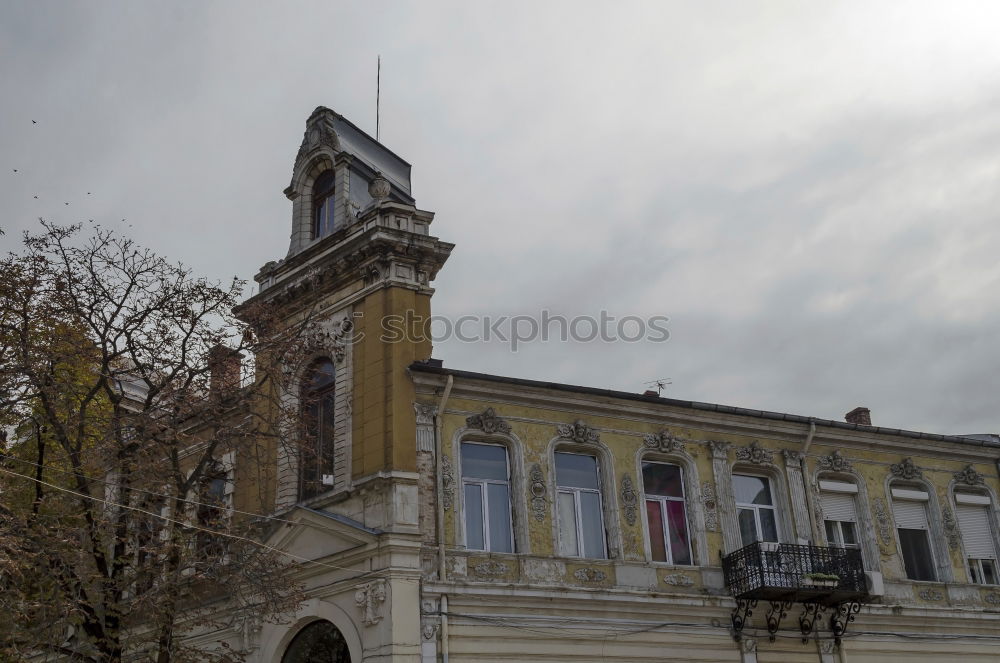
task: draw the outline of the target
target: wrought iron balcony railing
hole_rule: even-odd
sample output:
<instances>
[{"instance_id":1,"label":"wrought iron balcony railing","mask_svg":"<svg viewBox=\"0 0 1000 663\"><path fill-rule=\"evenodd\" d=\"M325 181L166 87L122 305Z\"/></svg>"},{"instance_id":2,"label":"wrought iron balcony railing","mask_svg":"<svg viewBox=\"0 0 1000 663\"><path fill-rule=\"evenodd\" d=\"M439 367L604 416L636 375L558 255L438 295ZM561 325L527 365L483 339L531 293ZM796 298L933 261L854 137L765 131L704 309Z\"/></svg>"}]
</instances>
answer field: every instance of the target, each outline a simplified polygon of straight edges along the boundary
<instances>
[{"instance_id":1,"label":"wrought iron balcony railing","mask_svg":"<svg viewBox=\"0 0 1000 663\"><path fill-rule=\"evenodd\" d=\"M828 605L858 599L866 594L866 580L860 551L856 549L822 546L755 542L726 556L723 560L723 569L727 586L734 597L739 599L788 600L798 602L819 601Z\"/></svg>"}]
</instances>

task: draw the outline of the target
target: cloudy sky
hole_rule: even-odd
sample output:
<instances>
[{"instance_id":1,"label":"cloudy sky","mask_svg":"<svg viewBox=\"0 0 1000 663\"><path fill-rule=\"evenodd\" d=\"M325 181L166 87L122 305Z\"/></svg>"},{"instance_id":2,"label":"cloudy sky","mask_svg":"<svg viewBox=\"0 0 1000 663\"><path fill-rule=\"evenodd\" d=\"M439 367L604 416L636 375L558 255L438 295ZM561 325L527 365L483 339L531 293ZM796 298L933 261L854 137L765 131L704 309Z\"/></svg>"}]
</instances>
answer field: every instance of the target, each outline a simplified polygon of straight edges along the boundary
<instances>
[{"instance_id":1,"label":"cloudy sky","mask_svg":"<svg viewBox=\"0 0 1000 663\"><path fill-rule=\"evenodd\" d=\"M607 315L669 316L670 341L663 343L533 343L512 354L505 343L439 342L434 353L455 368L641 392L651 379L670 378L664 395L837 419L857 405L869 406L877 425L950 433L1000 432L1000 260L1000 113L1000 7L996 3L608 2L47 2L7 0L0 6L0 153L1 247L15 250L21 230L34 227L40 215L62 223L96 219L213 278L251 277L264 262L286 255L291 204L282 196L309 112L325 104L374 134L376 55L382 55L382 142L411 163L417 206L437 213L432 231L458 246L436 282L435 313L443 315Z\"/></svg>"}]
</instances>

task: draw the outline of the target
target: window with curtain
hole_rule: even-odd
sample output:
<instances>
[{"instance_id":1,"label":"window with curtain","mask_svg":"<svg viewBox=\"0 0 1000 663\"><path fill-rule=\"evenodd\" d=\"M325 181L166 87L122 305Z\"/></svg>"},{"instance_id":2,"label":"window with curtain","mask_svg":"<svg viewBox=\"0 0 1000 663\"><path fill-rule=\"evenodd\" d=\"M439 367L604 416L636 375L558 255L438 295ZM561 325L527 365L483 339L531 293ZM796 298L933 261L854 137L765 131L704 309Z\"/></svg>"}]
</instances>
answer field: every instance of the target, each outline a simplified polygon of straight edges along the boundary
<instances>
[{"instance_id":1,"label":"window with curtain","mask_svg":"<svg viewBox=\"0 0 1000 663\"><path fill-rule=\"evenodd\" d=\"M915 580L930 581L936 580L934 561L930 543L930 530L927 512L928 494L921 489L898 487L892 487L892 510L907 578Z\"/></svg>"},{"instance_id":2,"label":"window with curtain","mask_svg":"<svg viewBox=\"0 0 1000 663\"><path fill-rule=\"evenodd\" d=\"M333 170L326 170L315 179L312 190L313 212L313 239L317 239L332 233L334 226L335 176Z\"/></svg>"},{"instance_id":3,"label":"window with curtain","mask_svg":"<svg viewBox=\"0 0 1000 663\"><path fill-rule=\"evenodd\" d=\"M997 556L993 529L990 516L991 500L988 495L969 493L955 493L957 517L961 531L963 544L965 551L970 579L972 583L993 585L998 584L997 567Z\"/></svg>"},{"instance_id":4,"label":"window with curtain","mask_svg":"<svg viewBox=\"0 0 1000 663\"><path fill-rule=\"evenodd\" d=\"M557 492L557 513L560 554L573 557L603 558L607 556L598 464L596 456L565 452L555 452Z\"/></svg>"},{"instance_id":5,"label":"window with curtain","mask_svg":"<svg viewBox=\"0 0 1000 663\"><path fill-rule=\"evenodd\" d=\"M656 462L643 462L642 470L646 510L652 560L682 565L692 565L692 558L683 482L682 468L675 465Z\"/></svg>"},{"instance_id":6,"label":"window with curtain","mask_svg":"<svg viewBox=\"0 0 1000 663\"><path fill-rule=\"evenodd\" d=\"M510 477L507 450L503 445L465 442L461 444L461 459L464 505L464 519L467 549L514 553L510 495Z\"/></svg>"},{"instance_id":7,"label":"window with curtain","mask_svg":"<svg viewBox=\"0 0 1000 663\"><path fill-rule=\"evenodd\" d=\"M329 358L317 360L308 372L302 392L303 443L300 449L300 499L307 499L333 488L334 476L335 366Z\"/></svg>"},{"instance_id":8,"label":"window with curtain","mask_svg":"<svg viewBox=\"0 0 1000 663\"><path fill-rule=\"evenodd\" d=\"M765 542L778 542L778 529L776 509L769 480L765 477L733 474L733 485L742 545L745 546L758 541Z\"/></svg>"}]
</instances>

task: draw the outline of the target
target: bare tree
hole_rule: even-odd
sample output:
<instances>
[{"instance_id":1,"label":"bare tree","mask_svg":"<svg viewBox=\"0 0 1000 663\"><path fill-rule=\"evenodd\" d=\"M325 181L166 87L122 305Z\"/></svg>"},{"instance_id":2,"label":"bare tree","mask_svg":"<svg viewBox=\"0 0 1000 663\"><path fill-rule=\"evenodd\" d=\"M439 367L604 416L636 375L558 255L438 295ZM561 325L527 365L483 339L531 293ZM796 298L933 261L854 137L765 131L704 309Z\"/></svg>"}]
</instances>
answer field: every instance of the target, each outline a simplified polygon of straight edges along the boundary
<instances>
[{"instance_id":1,"label":"bare tree","mask_svg":"<svg viewBox=\"0 0 1000 663\"><path fill-rule=\"evenodd\" d=\"M246 305L234 316L245 282L212 283L110 231L98 228L88 235L78 226L62 227L43 222L41 232L24 238L24 250L0 260L0 423L8 432L0 465L0 610L0 651L17 658L40 653L86 661L118 661L134 654L158 661L239 660L241 652L219 645L211 651L184 649L184 634L195 628L223 625L230 628L278 618L296 607L301 597L288 561L259 543L271 521L264 517L273 502L265 475L279 445L295 445L295 412L285 411L283 373L263 368L289 364L300 350L295 330L279 323L272 312ZM258 491L242 491L239 503L232 502L236 474ZM298 326L308 325L308 315L298 315ZM252 372L240 360L258 361Z\"/></svg>"}]
</instances>

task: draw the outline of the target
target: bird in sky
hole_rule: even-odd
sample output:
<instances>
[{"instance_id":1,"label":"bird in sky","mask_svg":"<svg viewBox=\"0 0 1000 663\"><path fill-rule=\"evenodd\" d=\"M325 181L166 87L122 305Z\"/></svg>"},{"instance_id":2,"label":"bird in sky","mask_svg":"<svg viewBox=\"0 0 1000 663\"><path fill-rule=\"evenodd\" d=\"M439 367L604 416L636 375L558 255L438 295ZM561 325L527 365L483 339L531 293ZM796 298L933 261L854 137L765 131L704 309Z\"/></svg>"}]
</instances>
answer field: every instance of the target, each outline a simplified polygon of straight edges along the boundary
<instances>
[{"instance_id":1,"label":"bird in sky","mask_svg":"<svg viewBox=\"0 0 1000 663\"><path fill-rule=\"evenodd\" d=\"M36 124L38 123L34 120L32 120L32 124Z\"/></svg>"},{"instance_id":2,"label":"bird in sky","mask_svg":"<svg viewBox=\"0 0 1000 663\"><path fill-rule=\"evenodd\" d=\"M68 206L69 204L68 202L64 202L64 205Z\"/></svg>"},{"instance_id":3,"label":"bird in sky","mask_svg":"<svg viewBox=\"0 0 1000 663\"><path fill-rule=\"evenodd\" d=\"M19 172L18 171L18 169L14 168L13 171L15 173Z\"/></svg>"},{"instance_id":4,"label":"bird in sky","mask_svg":"<svg viewBox=\"0 0 1000 663\"><path fill-rule=\"evenodd\" d=\"M36 195L32 197L35 199L38 199L38 196Z\"/></svg>"}]
</instances>

